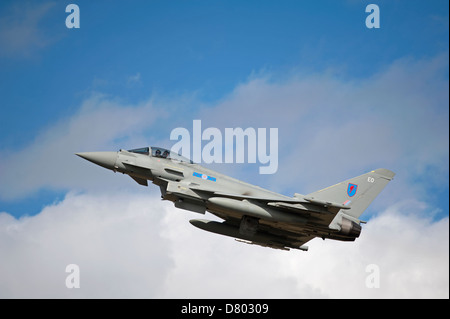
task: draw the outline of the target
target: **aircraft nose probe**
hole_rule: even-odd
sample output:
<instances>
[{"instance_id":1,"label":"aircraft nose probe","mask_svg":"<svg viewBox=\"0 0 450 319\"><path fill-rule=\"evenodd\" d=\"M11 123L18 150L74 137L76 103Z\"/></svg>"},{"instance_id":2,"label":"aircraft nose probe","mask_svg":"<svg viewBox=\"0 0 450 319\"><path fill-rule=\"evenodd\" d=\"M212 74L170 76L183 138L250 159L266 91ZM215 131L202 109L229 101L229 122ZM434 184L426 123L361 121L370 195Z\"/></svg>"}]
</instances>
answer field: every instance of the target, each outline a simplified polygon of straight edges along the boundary
<instances>
[{"instance_id":1,"label":"aircraft nose probe","mask_svg":"<svg viewBox=\"0 0 450 319\"><path fill-rule=\"evenodd\" d=\"M85 152L81 153L76 153L76 155L93 163L108 169L113 170L115 169L115 165L117 158L117 152Z\"/></svg>"}]
</instances>

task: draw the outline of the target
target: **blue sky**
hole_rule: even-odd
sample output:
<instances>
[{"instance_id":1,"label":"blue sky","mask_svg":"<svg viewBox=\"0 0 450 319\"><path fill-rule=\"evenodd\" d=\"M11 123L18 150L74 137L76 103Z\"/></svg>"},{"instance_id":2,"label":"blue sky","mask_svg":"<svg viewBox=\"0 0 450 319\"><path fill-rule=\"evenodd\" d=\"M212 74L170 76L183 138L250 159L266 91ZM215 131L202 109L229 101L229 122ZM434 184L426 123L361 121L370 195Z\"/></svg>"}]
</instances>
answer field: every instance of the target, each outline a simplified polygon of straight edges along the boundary
<instances>
[{"instance_id":1,"label":"blue sky","mask_svg":"<svg viewBox=\"0 0 450 319\"><path fill-rule=\"evenodd\" d=\"M364 216L369 219L383 211L413 211L432 223L448 219L449 205L448 162L448 48L449 44L448 1L349 1L73 1L80 7L80 29L67 29L65 23L67 1L1 1L0 6L0 153L0 211L19 219L41 215L47 208L64 204L74 196L107 196L123 190L159 199L158 189L142 189L130 180L84 163L72 154L82 151L127 149L150 145L171 146L170 131L179 126L191 129L193 119L201 119L204 127L279 127L280 166L276 175L258 175L257 164L214 164L213 168L241 179L288 195L311 192L379 167L386 167L398 173L395 179ZM381 29L366 29L366 5L376 3L380 9Z\"/></svg>"}]
</instances>

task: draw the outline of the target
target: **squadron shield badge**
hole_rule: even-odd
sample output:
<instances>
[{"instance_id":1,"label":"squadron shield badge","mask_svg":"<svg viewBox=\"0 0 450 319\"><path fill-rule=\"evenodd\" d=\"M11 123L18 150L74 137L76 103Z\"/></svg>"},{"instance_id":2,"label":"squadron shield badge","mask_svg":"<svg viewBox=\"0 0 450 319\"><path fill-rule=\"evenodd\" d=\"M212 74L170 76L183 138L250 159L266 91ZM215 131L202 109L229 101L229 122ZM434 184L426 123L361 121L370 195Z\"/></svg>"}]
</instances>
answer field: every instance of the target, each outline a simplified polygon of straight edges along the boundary
<instances>
[{"instance_id":1,"label":"squadron shield badge","mask_svg":"<svg viewBox=\"0 0 450 319\"><path fill-rule=\"evenodd\" d=\"M349 182L347 192L348 196L353 197L356 193L358 185L350 183Z\"/></svg>"}]
</instances>

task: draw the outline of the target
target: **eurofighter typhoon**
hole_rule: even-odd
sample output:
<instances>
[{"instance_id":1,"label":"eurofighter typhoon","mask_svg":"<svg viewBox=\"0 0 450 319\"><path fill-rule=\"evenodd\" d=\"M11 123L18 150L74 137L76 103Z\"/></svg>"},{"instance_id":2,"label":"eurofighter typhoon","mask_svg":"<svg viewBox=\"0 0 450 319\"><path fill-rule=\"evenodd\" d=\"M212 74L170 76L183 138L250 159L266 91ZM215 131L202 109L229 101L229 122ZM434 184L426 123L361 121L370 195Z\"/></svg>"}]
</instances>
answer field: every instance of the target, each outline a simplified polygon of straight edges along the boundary
<instances>
[{"instance_id":1,"label":"eurofighter typhoon","mask_svg":"<svg viewBox=\"0 0 450 319\"><path fill-rule=\"evenodd\" d=\"M117 152L93 152L77 153L76 155L105 168L128 175L140 185L148 187L148 180L160 187L162 199L172 201L175 207L201 214L209 212L223 220L222 222L200 219L192 219L189 223L203 230L235 238L240 241L272 248L287 250L292 249L309 250L305 243L316 237L344 241L353 241L360 236L362 230L360 216L369 205L395 175L391 170L381 168L304 196L296 192L292 198L238 180L203 167L176 153L160 147L146 147L132 150L121 150Z\"/></svg>"}]
</instances>

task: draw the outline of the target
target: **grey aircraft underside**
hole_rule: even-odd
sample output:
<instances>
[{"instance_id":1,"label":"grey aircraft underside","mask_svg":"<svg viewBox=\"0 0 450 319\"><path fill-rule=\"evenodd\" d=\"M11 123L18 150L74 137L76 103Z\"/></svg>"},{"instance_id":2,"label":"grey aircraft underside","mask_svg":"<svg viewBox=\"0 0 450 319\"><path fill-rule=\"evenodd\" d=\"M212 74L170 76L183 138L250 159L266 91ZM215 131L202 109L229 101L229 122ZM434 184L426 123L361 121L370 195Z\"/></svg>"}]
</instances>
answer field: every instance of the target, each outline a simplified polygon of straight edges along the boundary
<instances>
[{"instance_id":1,"label":"grey aircraft underside","mask_svg":"<svg viewBox=\"0 0 450 319\"><path fill-rule=\"evenodd\" d=\"M244 242L274 248L288 250L292 248L306 251L308 247L303 245L315 237L345 241L353 241L361 234L361 221L359 217L374 199L395 175L391 170L381 168L307 195L295 194L291 198L238 180L203 167L169 150L157 147L147 147L128 151L122 150L115 152L88 152L75 154L85 159L113 171L127 174L140 185L147 186L149 180L160 187L162 199L174 202L175 207L203 214L207 211L221 218L223 222L200 219L193 219L189 222L198 228L215 233L236 238Z\"/></svg>"}]
</instances>

